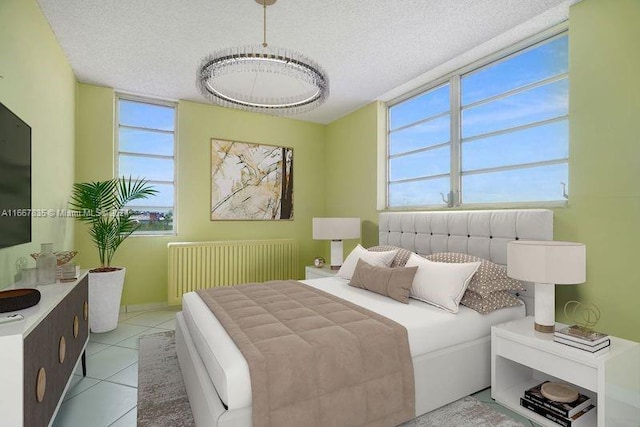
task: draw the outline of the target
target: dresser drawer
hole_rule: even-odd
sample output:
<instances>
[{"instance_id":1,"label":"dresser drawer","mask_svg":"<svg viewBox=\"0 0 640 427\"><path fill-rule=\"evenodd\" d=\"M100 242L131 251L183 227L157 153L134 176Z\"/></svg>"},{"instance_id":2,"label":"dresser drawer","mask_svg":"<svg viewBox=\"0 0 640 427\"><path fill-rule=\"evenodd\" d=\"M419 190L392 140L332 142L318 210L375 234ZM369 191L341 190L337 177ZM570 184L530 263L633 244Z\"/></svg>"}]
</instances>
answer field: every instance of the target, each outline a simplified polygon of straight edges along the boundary
<instances>
[{"instance_id":1,"label":"dresser drawer","mask_svg":"<svg viewBox=\"0 0 640 427\"><path fill-rule=\"evenodd\" d=\"M68 381L85 345L89 333L86 304L88 300L88 276L85 276L78 284L47 316L24 340L24 425L30 427L47 426L56 408Z\"/></svg>"}]
</instances>

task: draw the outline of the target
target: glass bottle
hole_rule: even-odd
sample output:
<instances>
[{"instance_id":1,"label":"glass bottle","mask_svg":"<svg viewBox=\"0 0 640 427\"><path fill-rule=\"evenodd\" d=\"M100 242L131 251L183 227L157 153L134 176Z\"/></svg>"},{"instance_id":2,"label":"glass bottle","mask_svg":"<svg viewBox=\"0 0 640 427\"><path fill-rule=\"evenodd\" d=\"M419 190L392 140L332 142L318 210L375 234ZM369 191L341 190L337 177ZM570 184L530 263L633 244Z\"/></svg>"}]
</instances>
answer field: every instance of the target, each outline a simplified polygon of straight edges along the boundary
<instances>
[{"instance_id":1,"label":"glass bottle","mask_svg":"<svg viewBox=\"0 0 640 427\"><path fill-rule=\"evenodd\" d=\"M37 277L37 284L40 285L56 284L56 257L53 253L53 243L41 243L41 252L36 261Z\"/></svg>"}]
</instances>

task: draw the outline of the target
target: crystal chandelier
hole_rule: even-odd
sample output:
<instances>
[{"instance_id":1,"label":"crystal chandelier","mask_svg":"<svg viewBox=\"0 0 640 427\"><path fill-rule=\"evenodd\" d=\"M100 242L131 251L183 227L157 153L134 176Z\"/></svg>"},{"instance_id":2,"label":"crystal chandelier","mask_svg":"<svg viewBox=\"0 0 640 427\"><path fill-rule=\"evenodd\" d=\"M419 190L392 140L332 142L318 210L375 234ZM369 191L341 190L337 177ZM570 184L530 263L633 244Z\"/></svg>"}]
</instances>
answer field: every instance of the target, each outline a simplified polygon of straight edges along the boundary
<instances>
[{"instance_id":1,"label":"crystal chandelier","mask_svg":"<svg viewBox=\"0 0 640 427\"><path fill-rule=\"evenodd\" d=\"M270 48L266 41L266 8L277 0L254 0L263 6L263 44L258 45L230 48L215 52L203 59L197 73L197 85L201 93L210 101L221 106L276 115L291 115L310 111L325 102L329 94L329 82L326 74L318 64L303 55L286 49Z\"/></svg>"}]
</instances>

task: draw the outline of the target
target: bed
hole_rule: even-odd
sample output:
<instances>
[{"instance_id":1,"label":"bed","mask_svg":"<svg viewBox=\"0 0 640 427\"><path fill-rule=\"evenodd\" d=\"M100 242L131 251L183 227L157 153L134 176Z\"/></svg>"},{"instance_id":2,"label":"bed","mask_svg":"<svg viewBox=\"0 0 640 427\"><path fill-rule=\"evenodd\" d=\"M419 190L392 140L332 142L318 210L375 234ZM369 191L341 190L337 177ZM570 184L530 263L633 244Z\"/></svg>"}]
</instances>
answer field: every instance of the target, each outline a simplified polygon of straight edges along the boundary
<instances>
[{"instance_id":1,"label":"bed","mask_svg":"<svg viewBox=\"0 0 640 427\"><path fill-rule=\"evenodd\" d=\"M325 291L396 321L407 329L415 380L415 411L417 416L430 411L490 385L490 329L492 325L524 317L533 302L532 290L529 286L523 294L523 306L501 309L484 316L462 305L459 314L451 314L417 300L411 300L408 306L399 304L383 296L348 286L346 280L334 277L301 281L309 286ZM176 333L176 349L191 406L197 425L218 426L252 426L251 385L247 363L238 349L209 309L195 293L184 294L182 312L177 314ZM422 255L440 252L459 252L479 256L499 264L506 264L506 242L517 239L550 240L553 234L553 216L550 210L498 210L492 211L416 212L388 212L379 214L379 243L402 247Z\"/></svg>"}]
</instances>

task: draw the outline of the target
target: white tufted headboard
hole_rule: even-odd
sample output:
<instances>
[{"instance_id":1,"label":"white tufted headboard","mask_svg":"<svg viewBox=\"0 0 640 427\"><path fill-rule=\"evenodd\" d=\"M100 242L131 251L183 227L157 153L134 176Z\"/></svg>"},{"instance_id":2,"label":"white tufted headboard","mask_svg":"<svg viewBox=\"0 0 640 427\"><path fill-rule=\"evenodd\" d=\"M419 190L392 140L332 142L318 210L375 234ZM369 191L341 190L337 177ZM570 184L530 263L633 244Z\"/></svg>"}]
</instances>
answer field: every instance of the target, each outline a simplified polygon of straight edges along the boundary
<instances>
[{"instance_id":1,"label":"white tufted headboard","mask_svg":"<svg viewBox=\"0 0 640 427\"><path fill-rule=\"evenodd\" d=\"M430 212L382 212L379 218L379 244L399 246L422 255L440 252L458 252L477 256L502 265L507 264L507 242L514 240L553 240L553 211L543 209L525 209L523 210L493 210ZM527 312L531 311L533 299L533 286L526 286L527 290L522 296L527 306Z\"/></svg>"}]
</instances>

